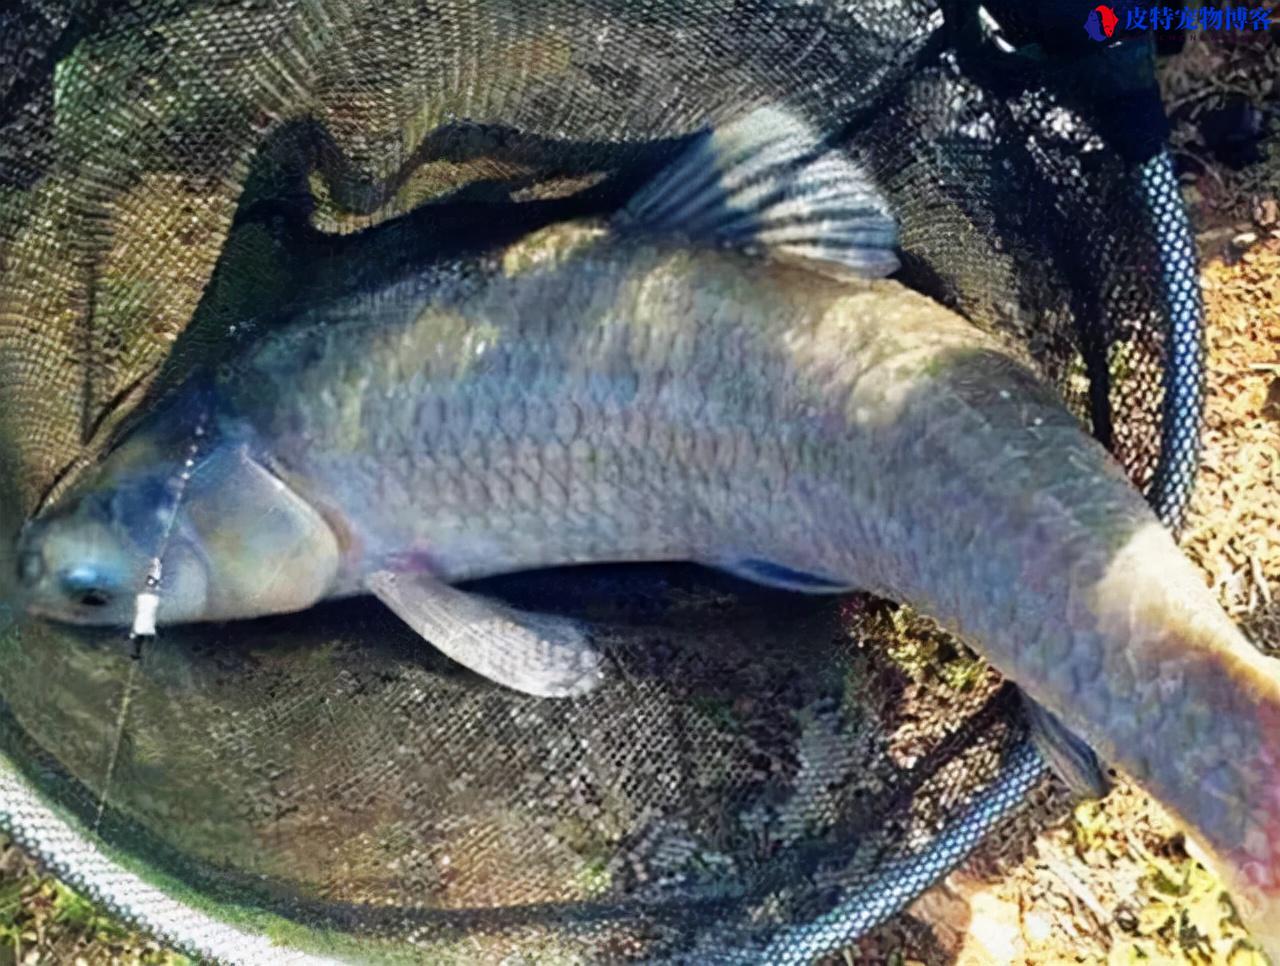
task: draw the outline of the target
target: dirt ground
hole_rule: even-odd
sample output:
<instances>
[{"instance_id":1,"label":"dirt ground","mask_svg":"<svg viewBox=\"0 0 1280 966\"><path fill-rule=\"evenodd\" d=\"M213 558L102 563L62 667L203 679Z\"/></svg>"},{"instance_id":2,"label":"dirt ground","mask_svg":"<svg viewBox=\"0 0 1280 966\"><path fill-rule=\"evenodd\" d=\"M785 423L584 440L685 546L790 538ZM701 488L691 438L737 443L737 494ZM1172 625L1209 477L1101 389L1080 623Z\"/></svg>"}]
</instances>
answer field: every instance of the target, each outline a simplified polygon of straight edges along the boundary
<instances>
[{"instance_id":1,"label":"dirt ground","mask_svg":"<svg viewBox=\"0 0 1280 966\"><path fill-rule=\"evenodd\" d=\"M1227 607L1260 646L1280 652L1280 109L1280 48L1263 35L1190 34L1184 51L1162 65L1162 81L1173 124L1173 144L1200 241L1209 333L1208 413L1203 463L1183 542ZM1186 854L1180 837L1158 806L1123 781L1105 800L1078 806L1068 819L1045 829L1043 815L1061 814L1062 791L1050 783L1037 792L1037 803L895 922L878 931L843 958L849 961L907 963L1222 963L1237 966L1260 963L1216 881ZM0 966L16 963L176 963L184 960L117 925L56 881L42 877L26 858L0 836Z\"/></svg>"}]
</instances>

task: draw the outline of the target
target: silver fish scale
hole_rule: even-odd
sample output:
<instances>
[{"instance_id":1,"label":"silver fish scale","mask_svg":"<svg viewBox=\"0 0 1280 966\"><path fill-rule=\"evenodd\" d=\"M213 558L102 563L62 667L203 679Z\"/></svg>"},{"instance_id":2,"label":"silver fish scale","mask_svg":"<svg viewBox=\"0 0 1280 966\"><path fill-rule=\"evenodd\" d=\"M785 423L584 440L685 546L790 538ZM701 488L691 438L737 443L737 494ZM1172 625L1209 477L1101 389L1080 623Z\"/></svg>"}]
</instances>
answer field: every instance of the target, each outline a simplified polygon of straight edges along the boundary
<instances>
[{"instance_id":1,"label":"silver fish scale","mask_svg":"<svg viewBox=\"0 0 1280 966\"><path fill-rule=\"evenodd\" d=\"M797 416L816 411L817 401L796 386L795 373L779 379L785 363L763 347L767 334L728 319L738 306L709 304L700 292L670 285L654 303L651 275L600 259L577 274L557 272L547 279L494 280L494 291L477 305L411 283L395 298L377 298L367 305L378 325L319 325L315 363L299 373L283 365L290 354L262 348L246 378L296 386L291 395L270 393L271 415L263 425L265 446L301 477L325 480L334 504L350 506L353 525L373 536L372 545L436 543L426 525L408 535L399 532L406 518L450 516L431 525L536 541L547 559L695 556L717 534L732 532L749 545L769 543L768 512L789 488L794 472L818 479L828 471L832 452L801 431L785 440ZM601 297L601 272L613 271L620 294L612 303ZM471 316L467 331L447 331L458 313ZM446 338L459 352L422 351ZM276 440L270 434L283 425L303 428ZM407 355L423 362L411 376L402 362ZM406 398L405 383L417 387L417 399ZM725 370L743 373L741 379L723 380ZM730 498L746 486L752 499ZM695 497L678 501L675 495L687 488ZM588 321L570 324L570 313Z\"/></svg>"},{"instance_id":2,"label":"silver fish scale","mask_svg":"<svg viewBox=\"0 0 1280 966\"><path fill-rule=\"evenodd\" d=\"M416 548L435 555L440 570L452 578L567 561L688 558L714 560L773 553L863 586L904 596L937 561L969 559L980 536L915 520L942 498L981 503L1033 451L1064 444L1063 458L1083 444L1084 479L1102 462L1073 419L1017 367L960 369L945 387L935 377L950 353L996 349L985 336L896 288L869 288L846 306L837 287L783 268L740 271L734 255L688 255L652 246L616 243L590 228L558 228L526 246L540 255L536 267L488 268L488 284L434 285L430 274L336 309L333 322L312 316L280 338L290 351L264 345L228 393L260 430L262 445L346 517L371 555ZM959 572L939 612L964 615L970 581ZM911 467L942 465L944 483L912 473ZM959 521L989 519L975 508ZM286 360L311 359L299 373Z\"/></svg>"}]
</instances>

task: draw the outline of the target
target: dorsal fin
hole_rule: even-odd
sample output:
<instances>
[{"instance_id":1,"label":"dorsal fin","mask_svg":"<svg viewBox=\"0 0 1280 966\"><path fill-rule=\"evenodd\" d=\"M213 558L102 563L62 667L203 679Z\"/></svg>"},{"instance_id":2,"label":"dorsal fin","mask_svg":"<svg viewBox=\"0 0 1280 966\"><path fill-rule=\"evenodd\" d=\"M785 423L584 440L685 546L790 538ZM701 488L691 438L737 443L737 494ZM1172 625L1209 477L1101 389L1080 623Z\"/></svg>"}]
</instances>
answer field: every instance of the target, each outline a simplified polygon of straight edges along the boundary
<instances>
[{"instance_id":1,"label":"dorsal fin","mask_svg":"<svg viewBox=\"0 0 1280 966\"><path fill-rule=\"evenodd\" d=\"M789 261L798 261L827 274L873 278L891 274L899 265L894 251L898 232L886 200L848 155L824 145L807 123L782 109L765 106L728 125L700 134L689 148L635 195L613 223L620 230L670 234L700 243L733 247Z\"/></svg>"}]
</instances>

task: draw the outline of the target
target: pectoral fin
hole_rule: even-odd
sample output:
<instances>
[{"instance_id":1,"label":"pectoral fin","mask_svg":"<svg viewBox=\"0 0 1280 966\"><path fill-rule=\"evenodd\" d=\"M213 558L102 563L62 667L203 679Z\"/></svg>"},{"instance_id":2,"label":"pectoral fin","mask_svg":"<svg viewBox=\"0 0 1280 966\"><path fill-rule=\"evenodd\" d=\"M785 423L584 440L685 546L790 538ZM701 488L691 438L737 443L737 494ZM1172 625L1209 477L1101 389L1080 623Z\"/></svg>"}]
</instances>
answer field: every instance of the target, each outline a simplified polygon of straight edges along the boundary
<instances>
[{"instance_id":1,"label":"pectoral fin","mask_svg":"<svg viewBox=\"0 0 1280 966\"><path fill-rule=\"evenodd\" d=\"M591 644L582 628L570 619L521 611L485 597L462 591L419 572L378 571L367 580L367 588L419 634L453 660L488 679L518 691L538 697L568 697L586 693L602 682L602 655Z\"/></svg>"},{"instance_id":2,"label":"pectoral fin","mask_svg":"<svg viewBox=\"0 0 1280 966\"><path fill-rule=\"evenodd\" d=\"M792 111L773 106L760 108L733 122L703 133L670 165L639 191L613 222L616 230L670 234L698 243L735 247L839 277L879 278L897 270L897 227L885 197L844 147L826 144L815 129Z\"/></svg>"},{"instance_id":3,"label":"pectoral fin","mask_svg":"<svg viewBox=\"0 0 1280 966\"><path fill-rule=\"evenodd\" d=\"M840 594L849 593L857 589L847 584L821 575L799 570L767 560L758 558L735 558L716 561L713 565L739 578L766 586L800 593L819 594Z\"/></svg>"},{"instance_id":4,"label":"pectoral fin","mask_svg":"<svg viewBox=\"0 0 1280 966\"><path fill-rule=\"evenodd\" d=\"M1085 741L1074 734L1051 712L1023 692L1020 693L1032 740L1048 765L1078 798L1093 799L1105 797L1112 786L1104 768L1094 752Z\"/></svg>"}]
</instances>

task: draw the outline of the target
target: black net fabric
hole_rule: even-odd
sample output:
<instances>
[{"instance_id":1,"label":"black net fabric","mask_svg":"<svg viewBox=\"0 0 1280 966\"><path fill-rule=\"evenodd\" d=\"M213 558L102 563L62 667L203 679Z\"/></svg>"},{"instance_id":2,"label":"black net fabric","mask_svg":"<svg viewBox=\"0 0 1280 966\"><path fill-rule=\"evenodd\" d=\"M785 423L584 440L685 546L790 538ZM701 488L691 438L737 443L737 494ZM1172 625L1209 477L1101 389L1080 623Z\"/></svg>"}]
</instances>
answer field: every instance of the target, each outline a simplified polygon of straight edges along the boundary
<instances>
[{"instance_id":1,"label":"black net fabric","mask_svg":"<svg viewBox=\"0 0 1280 966\"><path fill-rule=\"evenodd\" d=\"M1176 527L1193 479L1200 408L1200 309L1193 246L1167 157L1149 47L1137 40L1095 45L1083 32L1086 4L977 4L951 0L513 0L28 3L0 13L0 569L10 580L12 536L27 517L78 477L119 424L192 369L251 342L264 310L347 291L479 232L515 235L552 220L613 209L698 131L769 103L796 110L864 165L891 200L902 229L903 280L1024 349ZM803 598L759 589L691 568L642 566L504 577L487 588L514 602L589 618L622 673L582 700L545 702L492 687L432 653L381 607L357 601L254 623L165 629L137 655L124 632L77 630L0 615L0 822L72 880L190 950L224 958L411 955L442 961L648 959L800 962L842 946L891 915L970 850L1043 773L1025 740L1010 686L920 619L872 600Z\"/></svg>"}]
</instances>

